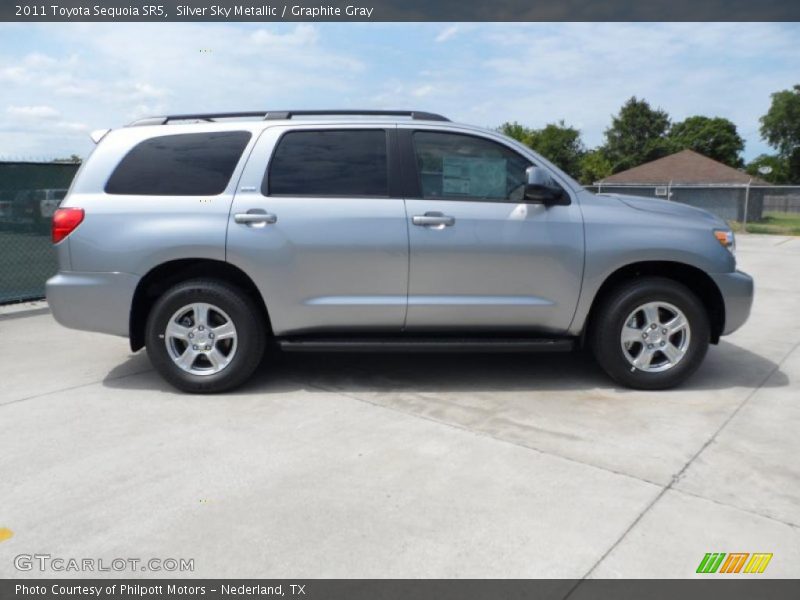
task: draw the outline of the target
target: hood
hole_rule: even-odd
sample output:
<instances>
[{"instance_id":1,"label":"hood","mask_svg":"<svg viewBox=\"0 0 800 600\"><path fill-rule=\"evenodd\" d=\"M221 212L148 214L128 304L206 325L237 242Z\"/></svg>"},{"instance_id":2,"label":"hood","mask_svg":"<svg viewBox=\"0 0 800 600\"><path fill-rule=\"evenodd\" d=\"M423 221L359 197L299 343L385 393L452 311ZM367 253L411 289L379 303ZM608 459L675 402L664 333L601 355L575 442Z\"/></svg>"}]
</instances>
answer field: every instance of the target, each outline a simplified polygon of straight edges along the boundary
<instances>
[{"instance_id":1,"label":"hood","mask_svg":"<svg viewBox=\"0 0 800 600\"><path fill-rule=\"evenodd\" d=\"M659 213L675 217L689 219L694 221L701 220L708 222L711 226L728 228L728 225L722 219L711 213L705 210L674 201L664 200L653 198L615 194L607 194L612 196L628 206L634 209L652 213Z\"/></svg>"}]
</instances>

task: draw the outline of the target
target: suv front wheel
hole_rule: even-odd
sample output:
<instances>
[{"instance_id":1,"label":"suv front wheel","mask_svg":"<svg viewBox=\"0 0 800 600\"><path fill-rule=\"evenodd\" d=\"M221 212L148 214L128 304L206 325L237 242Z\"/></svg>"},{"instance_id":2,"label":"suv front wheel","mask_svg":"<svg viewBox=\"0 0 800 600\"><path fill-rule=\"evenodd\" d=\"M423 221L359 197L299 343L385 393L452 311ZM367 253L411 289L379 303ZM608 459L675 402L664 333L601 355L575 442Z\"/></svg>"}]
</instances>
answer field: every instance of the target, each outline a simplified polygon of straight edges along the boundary
<instances>
[{"instance_id":1,"label":"suv front wheel","mask_svg":"<svg viewBox=\"0 0 800 600\"><path fill-rule=\"evenodd\" d=\"M590 341L596 360L613 379L628 387L652 390L670 388L683 382L699 367L707 351L710 338L710 328L708 314L702 303L686 286L667 278L649 277L622 285L614 290L604 299L595 316Z\"/></svg>"},{"instance_id":2,"label":"suv front wheel","mask_svg":"<svg viewBox=\"0 0 800 600\"><path fill-rule=\"evenodd\" d=\"M146 328L146 346L148 355L156 370L173 385L183 391L197 393L212 393L226 391L244 383L258 366L264 353L266 330L262 313L246 293L223 281L197 279L178 284L166 291L156 302L149 315Z\"/></svg>"}]
</instances>

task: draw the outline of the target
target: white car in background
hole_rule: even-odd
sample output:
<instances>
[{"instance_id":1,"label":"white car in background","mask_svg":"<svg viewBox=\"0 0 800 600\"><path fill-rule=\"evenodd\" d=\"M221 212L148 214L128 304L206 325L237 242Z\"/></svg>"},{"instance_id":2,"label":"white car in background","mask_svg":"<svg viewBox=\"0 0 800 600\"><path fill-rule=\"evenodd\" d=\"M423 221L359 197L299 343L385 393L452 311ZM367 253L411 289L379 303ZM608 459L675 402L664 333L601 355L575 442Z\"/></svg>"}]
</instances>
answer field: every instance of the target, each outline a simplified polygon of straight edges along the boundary
<instances>
[{"instance_id":1,"label":"white car in background","mask_svg":"<svg viewBox=\"0 0 800 600\"><path fill-rule=\"evenodd\" d=\"M42 218L51 219L61 201L66 195L68 189L43 189L34 191L34 198L39 200L39 214Z\"/></svg>"},{"instance_id":2,"label":"white car in background","mask_svg":"<svg viewBox=\"0 0 800 600\"><path fill-rule=\"evenodd\" d=\"M14 229L48 232L50 228L50 222L54 213L67 193L67 189L61 188L54 189L42 189L22 190L17 192L12 199L7 199L0 201L0 224L8 226Z\"/></svg>"}]
</instances>

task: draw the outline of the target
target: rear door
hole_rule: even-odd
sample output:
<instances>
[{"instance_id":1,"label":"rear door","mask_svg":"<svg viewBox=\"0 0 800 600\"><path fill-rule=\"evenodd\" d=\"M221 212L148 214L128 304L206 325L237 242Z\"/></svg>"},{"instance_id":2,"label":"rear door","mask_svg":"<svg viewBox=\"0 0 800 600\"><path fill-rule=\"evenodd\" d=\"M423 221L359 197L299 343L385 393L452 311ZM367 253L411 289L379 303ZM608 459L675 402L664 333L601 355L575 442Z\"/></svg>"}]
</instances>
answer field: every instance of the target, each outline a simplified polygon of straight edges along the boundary
<instances>
[{"instance_id":1,"label":"rear door","mask_svg":"<svg viewBox=\"0 0 800 600\"><path fill-rule=\"evenodd\" d=\"M227 260L251 276L264 296L275 335L342 330L401 331L405 317L408 276L408 236L403 199L392 192L397 176L394 166L395 125L364 124L271 126L261 134L242 176L233 203L228 227Z\"/></svg>"},{"instance_id":2,"label":"rear door","mask_svg":"<svg viewBox=\"0 0 800 600\"><path fill-rule=\"evenodd\" d=\"M84 208L85 217L79 228L69 237L69 256L73 269L90 272L114 271L143 275L155 267L170 261L190 258L224 260L227 222L234 191L247 153L253 142L253 133L247 129L231 130L214 123L190 126L176 125L124 128L110 132L94 150L77 177L65 205Z\"/></svg>"},{"instance_id":3,"label":"rear door","mask_svg":"<svg viewBox=\"0 0 800 600\"><path fill-rule=\"evenodd\" d=\"M497 139L451 130L439 130L401 125L398 131L409 188L406 201L411 246L407 330L532 330L563 334L571 322L579 296L583 265L583 226L579 207L569 191L570 203L551 207L524 201L525 170L533 161Z\"/></svg>"}]
</instances>

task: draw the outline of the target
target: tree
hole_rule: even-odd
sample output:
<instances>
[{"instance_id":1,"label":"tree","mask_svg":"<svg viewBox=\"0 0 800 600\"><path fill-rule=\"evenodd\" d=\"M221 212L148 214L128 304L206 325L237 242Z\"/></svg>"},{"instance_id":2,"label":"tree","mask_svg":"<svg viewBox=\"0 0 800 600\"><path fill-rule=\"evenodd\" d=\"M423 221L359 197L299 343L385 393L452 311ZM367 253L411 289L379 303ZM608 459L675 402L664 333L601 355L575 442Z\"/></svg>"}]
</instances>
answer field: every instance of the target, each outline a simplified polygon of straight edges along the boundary
<instances>
[{"instance_id":1,"label":"tree","mask_svg":"<svg viewBox=\"0 0 800 600\"><path fill-rule=\"evenodd\" d=\"M498 128L500 132L521 142L531 148L575 178L579 176L581 168L581 162L586 151L578 129L568 126L562 120L557 123L547 124L544 128L538 129L528 128L516 122L505 123Z\"/></svg>"},{"instance_id":2,"label":"tree","mask_svg":"<svg viewBox=\"0 0 800 600\"><path fill-rule=\"evenodd\" d=\"M585 154L582 159L579 179L582 184L586 185L590 185L612 174L612 165L601 149L595 149Z\"/></svg>"},{"instance_id":3,"label":"tree","mask_svg":"<svg viewBox=\"0 0 800 600\"><path fill-rule=\"evenodd\" d=\"M527 128L515 121L513 122L507 122L501 125L498 129L498 131L526 145L528 145L531 133L531 129Z\"/></svg>"},{"instance_id":4,"label":"tree","mask_svg":"<svg viewBox=\"0 0 800 600\"><path fill-rule=\"evenodd\" d=\"M735 168L743 167L743 162L740 155L744 148L744 140L739 136L735 124L729 120L721 117L692 116L672 126L668 135L673 151L679 151L685 149L690 149Z\"/></svg>"},{"instance_id":5,"label":"tree","mask_svg":"<svg viewBox=\"0 0 800 600\"><path fill-rule=\"evenodd\" d=\"M779 156L761 154L746 165L746 169L747 173L754 177L760 178L774 184L785 184L789 182L788 172L789 166L787 160ZM767 166L771 172L765 174L760 172L759 169Z\"/></svg>"},{"instance_id":6,"label":"tree","mask_svg":"<svg viewBox=\"0 0 800 600\"><path fill-rule=\"evenodd\" d=\"M769 110L760 120L761 124L760 131L763 139L778 151L778 155L787 161L788 169L787 177L792 183L800 182L800 85L795 85L793 90L782 90L771 95L772 101Z\"/></svg>"},{"instance_id":7,"label":"tree","mask_svg":"<svg viewBox=\"0 0 800 600\"><path fill-rule=\"evenodd\" d=\"M578 178L581 170L581 162L586 150L581 139L579 130L568 126L562 120L557 123L547 124L544 128L532 131L527 145L552 162L572 177Z\"/></svg>"},{"instance_id":8,"label":"tree","mask_svg":"<svg viewBox=\"0 0 800 600\"><path fill-rule=\"evenodd\" d=\"M615 173L669 154L671 148L667 136L670 125L669 115L661 109L652 109L647 101L637 99L634 95L622 106L618 115L613 117L611 126L605 131L604 153L610 162Z\"/></svg>"}]
</instances>

